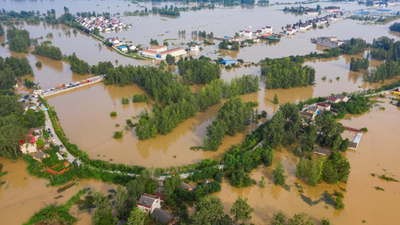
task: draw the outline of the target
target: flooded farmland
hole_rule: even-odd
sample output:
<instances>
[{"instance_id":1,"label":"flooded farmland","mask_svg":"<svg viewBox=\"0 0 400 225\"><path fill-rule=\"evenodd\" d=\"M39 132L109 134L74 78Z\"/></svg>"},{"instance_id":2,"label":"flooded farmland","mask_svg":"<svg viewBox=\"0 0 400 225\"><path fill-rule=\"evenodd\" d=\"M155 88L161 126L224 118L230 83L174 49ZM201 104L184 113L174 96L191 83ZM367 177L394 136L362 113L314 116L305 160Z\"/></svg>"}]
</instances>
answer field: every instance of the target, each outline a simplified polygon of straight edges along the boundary
<instances>
[{"instance_id":1,"label":"flooded farmland","mask_svg":"<svg viewBox=\"0 0 400 225\"><path fill-rule=\"evenodd\" d=\"M258 168L251 176L258 182L262 176L267 178L266 188L262 189L257 186L241 189L231 187L227 181L222 182L222 192L215 194L222 199L227 213L238 195L248 197L250 205L255 208L252 220L253 224L267 224L273 213L282 210L289 218L295 213L306 212L316 221L326 216L334 224L362 224L363 219L369 224L397 224L400 219L398 212L400 201L398 183L390 183L371 176L370 173L382 174L386 173L396 177L400 176L397 160L400 156L397 149L400 143L394 131L398 130L400 110L388 103L387 99L382 104L387 110L380 110L376 107L364 115L347 117L341 121L344 125L358 128L367 127L369 132L364 135L358 150L345 153L353 168L347 184L330 185L322 184L317 187L309 187L295 177L297 158L286 150L277 153L274 163L282 162L288 175L287 184L291 186L289 191L273 184L271 168ZM233 144L239 144L257 125L248 127L234 137L226 136L217 152L190 151L190 147L202 145L207 126L215 119L222 102L185 121L168 134L144 141L139 141L132 130L124 131L124 138L118 141L112 138L113 133L124 129L127 119L131 119L145 109L151 110L151 105L140 103L121 104L122 98L146 92L136 85L121 87L115 85L107 86L99 83L50 97L49 102L55 109L65 132L71 143L75 143L92 158L133 165L164 167L186 165L206 158L217 159ZM151 15L144 17L119 17L122 21L132 24L132 29L115 33L105 33L104 37L114 37L149 46L150 38L155 38L161 43L166 39L170 46L183 47L190 41L199 42L203 40L191 36L191 31L202 30L213 32L215 36L232 36L241 29L255 30L268 25L273 26L276 31L287 24L306 20L307 16L281 12L283 5L265 7L221 7L211 10L205 9L195 12L182 12L180 18L173 18ZM260 91L242 96L243 101L259 101L258 111L266 110L270 117L279 107L273 103L274 94L278 96L280 103L302 101L313 97L329 95L333 93L350 92L378 87L383 84L370 84L362 80L363 72L349 72L349 63L352 56L340 56L335 58L308 61L303 63L316 69L316 82L315 86L287 89L265 90L260 67L254 66L222 70L222 79L227 81L244 74L254 74L260 77ZM383 35L399 40L400 34L387 30L390 24L370 26L351 20L342 20L327 27L297 34L292 37L283 37L279 43L269 44L261 43L235 51L223 50L219 51L218 44L206 47L198 54L212 58L239 59L256 63L266 57L275 58L293 55L303 55L312 52L322 52L324 47L311 44L310 38L325 36L336 36L343 40L360 36L368 42ZM6 183L0 187L0 212L1 224L21 224L46 204L55 202L64 203L81 188L88 187L105 191L114 187L105 183L90 181L80 181L80 187L75 186L62 193L63 197L57 200L57 188L46 187L47 181L31 177L25 170L26 164L20 160L16 164L0 158L7 175L0 178ZM63 26L48 26L42 23L36 26L23 24L33 38L45 37L51 31L54 38L48 39L66 55L74 54L92 65L102 61L110 61L115 65L146 65L153 62L146 60L136 60L124 57L83 32L67 35L65 31L70 28ZM119 13L139 9L172 5L176 3L144 3L134 4L129 1L2 1L0 7L9 10L38 10L42 12L53 7L60 16L65 5L73 12L89 11ZM28 53L13 53L5 47L0 47L0 56L27 56L36 76L27 78L38 83L44 90L60 84L84 79L92 75L81 76L70 71L68 62L54 60ZM340 188L345 188L345 210L339 211L334 209L324 192L331 194ZM90 224L91 215L74 207L71 212L81 219L77 224ZM361 9L366 6L349 3L329 3L319 3L322 7L334 5L350 10ZM41 69L33 65L38 61L44 63ZM377 66L382 62L370 60L370 65ZM117 117L111 118L110 111L117 111ZM180 30L186 30L186 36L177 35ZM384 192L374 190L375 186L383 187ZM295 183L305 189L301 194ZM202 86L194 86L192 90L197 91ZM0 43L7 39L2 35ZM309 4L312 8L318 4ZM390 83L394 80L385 80Z\"/></svg>"}]
</instances>

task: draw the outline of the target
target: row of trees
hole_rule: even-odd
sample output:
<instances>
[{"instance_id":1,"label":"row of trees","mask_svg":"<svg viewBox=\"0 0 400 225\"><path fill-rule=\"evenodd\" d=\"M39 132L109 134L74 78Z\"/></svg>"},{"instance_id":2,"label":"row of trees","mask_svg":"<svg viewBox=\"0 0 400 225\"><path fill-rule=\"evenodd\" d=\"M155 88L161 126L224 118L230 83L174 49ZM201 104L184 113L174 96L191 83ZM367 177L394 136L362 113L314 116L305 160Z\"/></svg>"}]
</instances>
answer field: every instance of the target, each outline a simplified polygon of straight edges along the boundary
<instances>
[{"instance_id":1,"label":"row of trees","mask_svg":"<svg viewBox=\"0 0 400 225\"><path fill-rule=\"evenodd\" d=\"M19 30L14 27L7 30L7 39L9 44L9 48L11 51L18 52L28 52L27 48L31 45L31 40L29 34L30 33L26 30Z\"/></svg>"},{"instance_id":2,"label":"row of trees","mask_svg":"<svg viewBox=\"0 0 400 225\"><path fill-rule=\"evenodd\" d=\"M271 89L283 88L287 89L291 87L299 87L304 86L313 85L315 81L315 71L313 67L307 66L301 66L301 64L293 62L288 58L281 59L269 60L265 63L261 65L262 75L265 75L266 79L266 88Z\"/></svg>"},{"instance_id":3,"label":"row of trees","mask_svg":"<svg viewBox=\"0 0 400 225\"><path fill-rule=\"evenodd\" d=\"M361 59L359 58L355 59L353 56L351 59L350 66L350 70L352 71L359 72L360 69L368 69L369 65L369 61L368 57L366 58Z\"/></svg>"},{"instance_id":4,"label":"row of trees","mask_svg":"<svg viewBox=\"0 0 400 225\"><path fill-rule=\"evenodd\" d=\"M32 54L34 54L50 58L56 60L60 60L65 56L63 56L61 51L60 48L54 46L50 46L41 44L42 45L35 45L35 48L33 52L32 50Z\"/></svg>"},{"instance_id":5,"label":"row of trees","mask_svg":"<svg viewBox=\"0 0 400 225\"><path fill-rule=\"evenodd\" d=\"M182 76L184 84L204 84L209 83L213 80L219 79L221 76L221 68L217 65L206 59L202 58L203 59L194 59L186 60L180 59L177 64L178 65L179 73Z\"/></svg>"},{"instance_id":6,"label":"row of trees","mask_svg":"<svg viewBox=\"0 0 400 225\"><path fill-rule=\"evenodd\" d=\"M206 150L216 151L220 145L226 134L231 136L235 136L238 131L242 131L244 129L245 125L251 123L251 119L254 118L254 111L252 108L251 104L248 104L242 101L240 97L236 97L238 98L233 98L225 102L224 104L218 112L216 119L207 127L206 131L207 138L204 139L204 145L203 149Z\"/></svg>"},{"instance_id":7,"label":"row of trees","mask_svg":"<svg viewBox=\"0 0 400 225\"><path fill-rule=\"evenodd\" d=\"M0 23L0 36L4 35L5 31L4 33L4 29L2 25Z\"/></svg>"}]
</instances>

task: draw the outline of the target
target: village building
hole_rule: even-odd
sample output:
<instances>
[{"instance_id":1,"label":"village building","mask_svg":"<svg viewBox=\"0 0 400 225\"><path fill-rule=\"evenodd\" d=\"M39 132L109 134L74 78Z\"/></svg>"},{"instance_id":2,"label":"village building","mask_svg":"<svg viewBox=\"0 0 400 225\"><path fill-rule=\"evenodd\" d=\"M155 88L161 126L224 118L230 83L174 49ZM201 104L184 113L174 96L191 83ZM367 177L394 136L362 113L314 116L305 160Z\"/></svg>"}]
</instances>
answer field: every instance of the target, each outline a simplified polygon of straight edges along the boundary
<instances>
[{"instance_id":1,"label":"village building","mask_svg":"<svg viewBox=\"0 0 400 225\"><path fill-rule=\"evenodd\" d=\"M312 39L312 41L319 45L320 45L332 48L336 48L340 46L346 42L338 40L336 37L319 37L316 39ZM325 23L327 22L325 21L324 21Z\"/></svg>"},{"instance_id":2,"label":"village building","mask_svg":"<svg viewBox=\"0 0 400 225\"><path fill-rule=\"evenodd\" d=\"M123 52L128 52L128 47L126 46L119 46L118 49Z\"/></svg>"},{"instance_id":3,"label":"village building","mask_svg":"<svg viewBox=\"0 0 400 225\"><path fill-rule=\"evenodd\" d=\"M137 48L136 47L135 45L129 45L129 50L133 51Z\"/></svg>"},{"instance_id":4,"label":"village building","mask_svg":"<svg viewBox=\"0 0 400 225\"><path fill-rule=\"evenodd\" d=\"M174 57L181 56L185 56L186 54L186 53L185 49L181 48L179 48L168 50L166 46L157 46L155 47L150 48L147 50L143 50L139 51L139 55L155 59L165 60L168 54Z\"/></svg>"},{"instance_id":5,"label":"village building","mask_svg":"<svg viewBox=\"0 0 400 225\"><path fill-rule=\"evenodd\" d=\"M328 102L335 103L339 103L340 101L341 100L333 96L329 96L327 100Z\"/></svg>"},{"instance_id":6,"label":"village building","mask_svg":"<svg viewBox=\"0 0 400 225\"><path fill-rule=\"evenodd\" d=\"M184 182L181 182L179 186L179 187L188 191L193 191L194 189L192 186Z\"/></svg>"},{"instance_id":7,"label":"village building","mask_svg":"<svg viewBox=\"0 0 400 225\"><path fill-rule=\"evenodd\" d=\"M308 10L307 15L313 17L317 17L318 16L318 12L310 11L309 12Z\"/></svg>"},{"instance_id":8,"label":"village building","mask_svg":"<svg viewBox=\"0 0 400 225\"><path fill-rule=\"evenodd\" d=\"M40 152L36 153L33 157L33 159L34 159L40 162L41 164L42 160L43 159L50 157L50 155L46 153L42 152Z\"/></svg>"},{"instance_id":9,"label":"village building","mask_svg":"<svg viewBox=\"0 0 400 225\"><path fill-rule=\"evenodd\" d=\"M199 46L197 45L191 45L190 47L190 51L199 51Z\"/></svg>"},{"instance_id":10,"label":"village building","mask_svg":"<svg viewBox=\"0 0 400 225\"><path fill-rule=\"evenodd\" d=\"M21 152L26 154L30 154L38 152L36 144L36 138L31 134L29 134L29 136L30 140L26 142L23 140L20 141L21 145L20 148Z\"/></svg>"},{"instance_id":11,"label":"village building","mask_svg":"<svg viewBox=\"0 0 400 225\"><path fill-rule=\"evenodd\" d=\"M244 31L243 35L245 39L246 38L251 38L253 36L253 32L251 31Z\"/></svg>"},{"instance_id":12,"label":"village building","mask_svg":"<svg viewBox=\"0 0 400 225\"><path fill-rule=\"evenodd\" d=\"M148 194L144 193L146 194L141 195L137 203L137 206L142 210L148 213L151 213L155 210L153 209L161 208L161 200L159 196Z\"/></svg>"},{"instance_id":13,"label":"village building","mask_svg":"<svg viewBox=\"0 0 400 225\"><path fill-rule=\"evenodd\" d=\"M264 33L269 34L273 33L273 27L269 26L265 26L267 27L263 28Z\"/></svg>"},{"instance_id":14,"label":"village building","mask_svg":"<svg viewBox=\"0 0 400 225\"><path fill-rule=\"evenodd\" d=\"M341 94L339 94L335 96L336 98L340 99L340 101L346 102L350 99L348 97Z\"/></svg>"},{"instance_id":15,"label":"village building","mask_svg":"<svg viewBox=\"0 0 400 225\"><path fill-rule=\"evenodd\" d=\"M159 208L156 208L152 213L152 215L157 222L162 224L173 225L176 223L176 220L172 215L165 211Z\"/></svg>"}]
</instances>

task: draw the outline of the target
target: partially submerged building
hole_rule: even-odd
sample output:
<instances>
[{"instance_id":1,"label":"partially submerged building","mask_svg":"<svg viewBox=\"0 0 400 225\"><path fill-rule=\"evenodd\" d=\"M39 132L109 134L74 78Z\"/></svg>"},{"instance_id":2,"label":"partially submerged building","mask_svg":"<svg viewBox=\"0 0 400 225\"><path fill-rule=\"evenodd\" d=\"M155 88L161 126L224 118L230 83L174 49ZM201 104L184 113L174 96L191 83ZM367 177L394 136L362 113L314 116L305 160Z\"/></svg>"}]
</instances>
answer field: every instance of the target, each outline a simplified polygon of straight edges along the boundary
<instances>
[{"instance_id":1,"label":"partially submerged building","mask_svg":"<svg viewBox=\"0 0 400 225\"><path fill-rule=\"evenodd\" d=\"M159 196L148 194L144 193L146 194L141 195L137 203L137 206L144 211L148 213L152 213L154 210L158 208L159 210L161 207L161 200Z\"/></svg>"},{"instance_id":2,"label":"partially submerged building","mask_svg":"<svg viewBox=\"0 0 400 225\"><path fill-rule=\"evenodd\" d=\"M168 50L167 46L155 46L157 47L152 47L146 50L143 50L139 51L139 55L155 59L165 60L168 54L174 57L181 56L185 56L186 54L186 50L183 48L179 48Z\"/></svg>"},{"instance_id":3,"label":"partially submerged building","mask_svg":"<svg viewBox=\"0 0 400 225\"><path fill-rule=\"evenodd\" d=\"M332 48L336 48L340 46L346 42L337 39L337 37L317 37L317 39L312 39L312 42L317 44L320 45Z\"/></svg>"}]
</instances>

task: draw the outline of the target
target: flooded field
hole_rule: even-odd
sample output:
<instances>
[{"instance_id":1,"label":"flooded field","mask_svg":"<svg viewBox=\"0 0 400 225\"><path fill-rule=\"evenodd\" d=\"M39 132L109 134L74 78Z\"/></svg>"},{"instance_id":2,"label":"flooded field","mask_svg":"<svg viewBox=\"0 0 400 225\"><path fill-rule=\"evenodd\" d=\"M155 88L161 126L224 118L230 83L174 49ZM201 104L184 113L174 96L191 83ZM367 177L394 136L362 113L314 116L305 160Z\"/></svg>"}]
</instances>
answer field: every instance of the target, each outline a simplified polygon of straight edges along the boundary
<instances>
[{"instance_id":1,"label":"flooded field","mask_svg":"<svg viewBox=\"0 0 400 225\"><path fill-rule=\"evenodd\" d=\"M42 208L52 203L63 204L67 201L80 190L84 188L90 188L94 191L102 190L105 194L109 189L115 189L115 186L100 182L94 181L79 181L79 184L59 193L57 191L59 187L47 187L48 181L36 178L30 176L25 169L27 165L22 159L15 163L12 163L4 158L0 157L0 163L4 165L3 172L7 171L7 174L1 177L3 184L0 188L0 212L1 224L21 224L28 221L31 216ZM79 212L75 205L70 211L71 215L83 219L78 224L89 224L91 216L87 210Z\"/></svg>"},{"instance_id":2,"label":"flooded field","mask_svg":"<svg viewBox=\"0 0 400 225\"><path fill-rule=\"evenodd\" d=\"M316 223L323 217L328 218L332 224L350 225L361 224L364 219L367 224L397 224L400 218L397 210L400 206L400 200L399 183L385 181L370 175L374 173L380 175L384 174L392 176L397 179L400 175L398 161L400 154L398 147L400 143L396 132L390 132L397 130L398 123L394 123L400 116L399 108L388 103L388 99L378 99L385 101L382 105L387 109L383 111L375 107L365 114L357 117L349 116L342 120L343 125L353 127L367 127L369 131L363 136L357 151L347 151L346 155L351 165L351 173L347 184L342 183L331 185L324 183L314 187L308 186L295 177L296 166L298 158L284 150L275 154L274 164L280 162L284 165L287 177L286 182L290 187L289 191L279 186L275 186L272 181L272 168L260 168L253 171L252 176L258 183L263 175L267 182L265 189L257 186L241 189L234 188L225 182L222 186L222 191L216 194L224 203L226 213L229 213L232 204L238 196L248 197L250 205L255 208L251 222L258 224L268 224L273 214L281 210L290 218L296 213L304 212L310 215ZM344 197L345 210L335 210L328 198L324 196L324 191L331 195L336 190L340 192L340 188L345 188ZM295 183L299 184L303 189L304 193L300 193ZM382 187L386 191L376 191L375 186Z\"/></svg>"}]
</instances>

